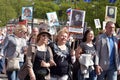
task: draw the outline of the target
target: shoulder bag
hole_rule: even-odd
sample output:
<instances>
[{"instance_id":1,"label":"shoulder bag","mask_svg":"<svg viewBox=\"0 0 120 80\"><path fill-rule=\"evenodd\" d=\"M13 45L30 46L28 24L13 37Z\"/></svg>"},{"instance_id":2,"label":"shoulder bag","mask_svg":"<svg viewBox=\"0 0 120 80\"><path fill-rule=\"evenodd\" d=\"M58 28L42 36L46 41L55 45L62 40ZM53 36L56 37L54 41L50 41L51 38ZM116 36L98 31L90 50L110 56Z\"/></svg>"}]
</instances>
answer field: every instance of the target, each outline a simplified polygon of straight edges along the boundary
<instances>
[{"instance_id":1,"label":"shoulder bag","mask_svg":"<svg viewBox=\"0 0 120 80\"><path fill-rule=\"evenodd\" d=\"M19 62L19 58L17 57L15 58L8 58L7 61L7 65L6 70L9 71L19 70L20 68Z\"/></svg>"},{"instance_id":2,"label":"shoulder bag","mask_svg":"<svg viewBox=\"0 0 120 80\"><path fill-rule=\"evenodd\" d=\"M20 68L20 63L19 65L20 58L19 57L20 53L16 51L15 54L18 56L8 57L7 60L7 65L6 70L9 71L19 70Z\"/></svg>"}]
</instances>

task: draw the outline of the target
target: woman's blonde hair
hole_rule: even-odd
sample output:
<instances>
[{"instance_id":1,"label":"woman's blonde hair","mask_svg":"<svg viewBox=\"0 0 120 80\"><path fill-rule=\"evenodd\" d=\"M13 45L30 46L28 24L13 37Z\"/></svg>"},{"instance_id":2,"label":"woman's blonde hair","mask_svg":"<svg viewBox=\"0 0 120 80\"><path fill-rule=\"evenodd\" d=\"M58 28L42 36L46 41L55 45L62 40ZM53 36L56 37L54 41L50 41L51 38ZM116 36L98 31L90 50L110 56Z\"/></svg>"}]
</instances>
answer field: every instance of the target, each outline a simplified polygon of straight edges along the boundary
<instances>
[{"instance_id":1,"label":"woman's blonde hair","mask_svg":"<svg viewBox=\"0 0 120 80\"><path fill-rule=\"evenodd\" d=\"M63 28L59 30L56 36L55 41L57 41L59 37L59 35L63 34L64 33L68 34L69 36L69 32L67 28Z\"/></svg>"},{"instance_id":2,"label":"woman's blonde hair","mask_svg":"<svg viewBox=\"0 0 120 80\"><path fill-rule=\"evenodd\" d=\"M27 27L24 25L18 25L20 24L16 25L16 28L15 26L14 30L15 35L16 33L24 31L27 32Z\"/></svg>"}]
</instances>

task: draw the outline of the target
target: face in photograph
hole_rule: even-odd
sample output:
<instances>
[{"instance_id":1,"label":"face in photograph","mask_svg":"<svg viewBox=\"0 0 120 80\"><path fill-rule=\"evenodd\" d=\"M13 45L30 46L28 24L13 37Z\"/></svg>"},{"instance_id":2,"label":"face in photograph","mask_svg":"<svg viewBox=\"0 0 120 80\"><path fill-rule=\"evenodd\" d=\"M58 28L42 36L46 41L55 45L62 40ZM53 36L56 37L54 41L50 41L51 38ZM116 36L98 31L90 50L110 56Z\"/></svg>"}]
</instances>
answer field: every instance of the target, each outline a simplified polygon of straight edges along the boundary
<instances>
[{"instance_id":1,"label":"face in photograph","mask_svg":"<svg viewBox=\"0 0 120 80\"><path fill-rule=\"evenodd\" d=\"M108 12L107 16L111 18L115 18L115 8L111 7L108 7Z\"/></svg>"},{"instance_id":2,"label":"face in photograph","mask_svg":"<svg viewBox=\"0 0 120 80\"><path fill-rule=\"evenodd\" d=\"M29 8L25 8L24 11L24 16L29 17L31 16L31 10Z\"/></svg>"},{"instance_id":3,"label":"face in photograph","mask_svg":"<svg viewBox=\"0 0 120 80\"><path fill-rule=\"evenodd\" d=\"M47 13L48 20L49 22L49 26L58 26L59 24L59 22L57 18L56 12L51 12L53 13Z\"/></svg>"},{"instance_id":4,"label":"face in photograph","mask_svg":"<svg viewBox=\"0 0 120 80\"><path fill-rule=\"evenodd\" d=\"M49 21L52 23L56 23L57 21L57 19L56 19L54 14L51 14L50 17L51 20Z\"/></svg>"},{"instance_id":5,"label":"face in photograph","mask_svg":"<svg viewBox=\"0 0 120 80\"><path fill-rule=\"evenodd\" d=\"M73 11L72 18L72 25L77 26L82 26L82 21L83 17L81 12L77 12Z\"/></svg>"},{"instance_id":6,"label":"face in photograph","mask_svg":"<svg viewBox=\"0 0 120 80\"><path fill-rule=\"evenodd\" d=\"M81 15L77 14L75 16L75 21L79 21L80 20L80 16Z\"/></svg>"}]
</instances>

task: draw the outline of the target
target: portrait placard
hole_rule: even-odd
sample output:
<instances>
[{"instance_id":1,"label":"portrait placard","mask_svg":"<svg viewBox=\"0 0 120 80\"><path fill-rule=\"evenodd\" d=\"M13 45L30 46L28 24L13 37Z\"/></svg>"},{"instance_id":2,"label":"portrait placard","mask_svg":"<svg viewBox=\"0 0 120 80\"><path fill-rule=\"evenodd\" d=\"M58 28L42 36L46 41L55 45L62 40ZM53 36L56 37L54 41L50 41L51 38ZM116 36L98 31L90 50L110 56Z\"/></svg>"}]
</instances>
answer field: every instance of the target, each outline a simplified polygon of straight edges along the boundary
<instances>
[{"instance_id":1,"label":"portrait placard","mask_svg":"<svg viewBox=\"0 0 120 80\"><path fill-rule=\"evenodd\" d=\"M105 31L106 21L103 21L102 27L103 31L104 29Z\"/></svg>"},{"instance_id":2,"label":"portrait placard","mask_svg":"<svg viewBox=\"0 0 120 80\"><path fill-rule=\"evenodd\" d=\"M33 7L22 7L22 18L21 16L22 20L26 20L31 21L32 20L33 12Z\"/></svg>"},{"instance_id":3,"label":"portrait placard","mask_svg":"<svg viewBox=\"0 0 120 80\"><path fill-rule=\"evenodd\" d=\"M101 28L100 19L94 19L95 27L97 28Z\"/></svg>"},{"instance_id":4,"label":"portrait placard","mask_svg":"<svg viewBox=\"0 0 120 80\"><path fill-rule=\"evenodd\" d=\"M56 12L48 12L50 13L46 13L47 15L49 26L59 26L59 23Z\"/></svg>"},{"instance_id":5,"label":"portrait placard","mask_svg":"<svg viewBox=\"0 0 120 80\"><path fill-rule=\"evenodd\" d=\"M116 23L117 10L117 7L113 6L106 6L105 21L107 21L105 22L111 21L115 23Z\"/></svg>"},{"instance_id":6,"label":"portrait placard","mask_svg":"<svg viewBox=\"0 0 120 80\"><path fill-rule=\"evenodd\" d=\"M83 33L84 22L85 18L85 11L81 10L72 9L71 12L70 17L69 30L71 32L79 33Z\"/></svg>"}]
</instances>

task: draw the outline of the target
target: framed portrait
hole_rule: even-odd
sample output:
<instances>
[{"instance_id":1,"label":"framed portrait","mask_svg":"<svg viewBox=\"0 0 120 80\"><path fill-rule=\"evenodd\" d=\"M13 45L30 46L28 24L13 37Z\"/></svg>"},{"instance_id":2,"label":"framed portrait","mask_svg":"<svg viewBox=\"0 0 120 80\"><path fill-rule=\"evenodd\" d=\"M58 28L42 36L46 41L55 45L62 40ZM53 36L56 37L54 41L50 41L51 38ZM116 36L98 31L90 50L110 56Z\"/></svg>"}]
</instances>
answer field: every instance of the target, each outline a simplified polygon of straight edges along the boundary
<instances>
[{"instance_id":1,"label":"framed portrait","mask_svg":"<svg viewBox=\"0 0 120 80\"><path fill-rule=\"evenodd\" d=\"M47 15L49 26L59 26L59 23L56 12L48 12L50 13L46 13Z\"/></svg>"},{"instance_id":2,"label":"framed portrait","mask_svg":"<svg viewBox=\"0 0 120 80\"><path fill-rule=\"evenodd\" d=\"M102 29L105 30L106 22L107 21L103 21L102 25Z\"/></svg>"},{"instance_id":3,"label":"framed portrait","mask_svg":"<svg viewBox=\"0 0 120 80\"><path fill-rule=\"evenodd\" d=\"M69 30L71 32L79 33L83 33L84 22L85 18L85 11L81 10L72 9L71 12L70 17Z\"/></svg>"},{"instance_id":4,"label":"framed portrait","mask_svg":"<svg viewBox=\"0 0 120 80\"><path fill-rule=\"evenodd\" d=\"M22 18L21 16L22 20L26 20L31 21L33 16L33 7L22 7Z\"/></svg>"},{"instance_id":5,"label":"framed portrait","mask_svg":"<svg viewBox=\"0 0 120 80\"><path fill-rule=\"evenodd\" d=\"M97 28L101 28L101 26L100 19L94 19L95 27Z\"/></svg>"},{"instance_id":6,"label":"framed portrait","mask_svg":"<svg viewBox=\"0 0 120 80\"><path fill-rule=\"evenodd\" d=\"M70 26L76 26L83 27L84 25L85 13L85 11L72 9L70 17Z\"/></svg>"},{"instance_id":7,"label":"framed portrait","mask_svg":"<svg viewBox=\"0 0 120 80\"><path fill-rule=\"evenodd\" d=\"M57 31L56 27L54 26L47 28L49 29L49 33L52 35L55 35Z\"/></svg>"},{"instance_id":8,"label":"framed portrait","mask_svg":"<svg viewBox=\"0 0 120 80\"><path fill-rule=\"evenodd\" d=\"M108 22L106 21L111 21L115 23L116 23L117 10L117 7L113 6L106 6L105 21Z\"/></svg>"}]
</instances>

